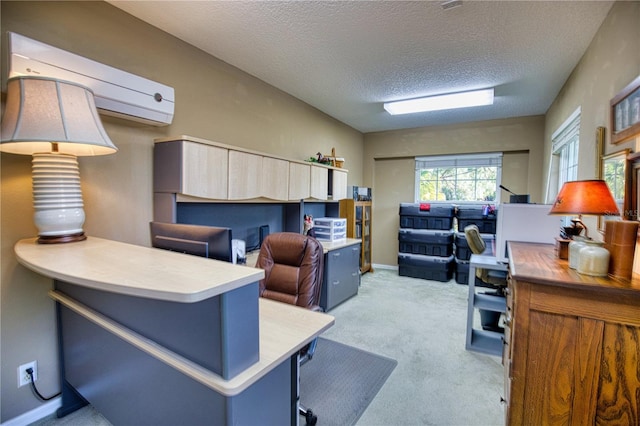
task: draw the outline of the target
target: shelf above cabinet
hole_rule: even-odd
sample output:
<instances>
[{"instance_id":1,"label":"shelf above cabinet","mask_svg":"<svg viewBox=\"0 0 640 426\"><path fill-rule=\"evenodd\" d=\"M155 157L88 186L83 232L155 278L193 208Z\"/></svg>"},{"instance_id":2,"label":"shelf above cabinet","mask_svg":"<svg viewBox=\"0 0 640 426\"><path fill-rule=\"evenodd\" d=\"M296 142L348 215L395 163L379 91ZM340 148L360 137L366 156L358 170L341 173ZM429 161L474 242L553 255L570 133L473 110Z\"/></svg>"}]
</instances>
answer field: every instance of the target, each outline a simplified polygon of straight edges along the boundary
<instances>
[{"instance_id":1,"label":"shelf above cabinet","mask_svg":"<svg viewBox=\"0 0 640 426\"><path fill-rule=\"evenodd\" d=\"M490 295L483 293L476 293L474 300L474 308L481 309L489 311L500 312L502 313L506 311L506 301L505 297Z\"/></svg>"}]
</instances>

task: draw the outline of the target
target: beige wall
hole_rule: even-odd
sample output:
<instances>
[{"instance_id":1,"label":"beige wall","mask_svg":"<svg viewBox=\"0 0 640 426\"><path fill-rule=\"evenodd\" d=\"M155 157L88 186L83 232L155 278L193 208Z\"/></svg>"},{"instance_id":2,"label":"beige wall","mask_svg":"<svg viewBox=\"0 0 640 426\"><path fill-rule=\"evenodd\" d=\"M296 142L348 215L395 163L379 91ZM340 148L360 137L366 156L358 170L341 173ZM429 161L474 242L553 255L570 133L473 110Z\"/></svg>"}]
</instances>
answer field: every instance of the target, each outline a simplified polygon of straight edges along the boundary
<instances>
[{"instance_id":1,"label":"beige wall","mask_svg":"<svg viewBox=\"0 0 640 426\"><path fill-rule=\"evenodd\" d=\"M472 123L454 126L444 126L365 134L364 166L364 185L373 187L373 210L372 255L374 264L397 265L399 215L399 202L414 202L415 171L414 157L424 155L460 154L490 152L504 152L502 183L512 191L521 194L530 194L532 202L540 202L541 192L544 119L543 115ZM503 198L509 195L503 192Z\"/></svg>"},{"instance_id":2,"label":"beige wall","mask_svg":"<svg viewBox=\"0 0 640 426\"><path fill-rule=\"evenodd\" d=\"M80 159L83 191L87 218L84 229L88 234L148 246L148 223L152 217L152 147L154 138L185 134L296 159L305 159L319 151L329 153L334 146L338 155L345 158L351 184L362 180L362 134L313 108L251 76L132 17L104 2L11 2L1 1L2 52L6 52L7 41L6 30L14 32L174 87L176 94L176 107L173 125L166 127L153 127L113 118L103 118L107 132L120 150L114 155ZM23 363L37 359L39 366L39 389L46 396L59 390L56 349L54 303L45 295L52 283L16 263L12 248L16 240L37 235L32 219L30 157L1 154L1 361L1 422L41 406L28 387L17 389L16 368ZM6 55L2 55L2 81L5 88L7 73Z\"/></svg>"},{"instance_id":3,"label":"beige wall","mask_svg":"<svg viewBox=\"0 0 640 426\"><path fill-rule=\"evenodd\" d=\"M302 160L318 151L327 152L335 146L339 156L345 156L350 183L374 187L373 262L396 265L397 249L398 203L413 200L413 157L417 155L506 151L503 184L518 193L530 193L533 201L541 201L545 189L546 165L551 134L578 105L582 105L581 177L589 177L596 157L587 146L597 125L608 126L608 100L640 72L640 26L638 1L617 3L546 117L530 117L371 134L364 137L358 132L262 82L102 2L13 2L1 1L2 52L6 52L6 31L12 31L172 86L176 89L176 116L171 127L157 128L105 117L106 130L121 150L115 155L80 159L87 218L85 230L91 235L144 245L148 244L147 223L151 218L151 159L153 138L186 134ZM16 369L19 364L37 359L39 363L39 388L47 395L59 390L53 303L45 296L52 283L17 264L11 247L17 240L37 234L32 219L29 157L1 154L0 159L1 186L0 227L0 286L1 422L40 406L27 387L16 389ZM7 74L6 55L2 55L1 77L4 84ZM607 153L618 149L607 146Z\"/></svg>"},{"instance_id":4,"label":"beige wall","mask_svg":"<svg viewBox=\"0 0 640 426\"><path fill-rule=\"evenodd\" d=\"M605 126L606 132L605 155L626 148L630 148L635 151L640 138L615 145L610 143L610 99L640 74L640 1L628 2L615 3L608 15L579 63L546 114L544 164L545 171L548 167L551 149L551 136L577 108L581 108L578 179L596 179L596 162L599 155L596 151L595 134L597 126ZM585 221L590 230L597 226L595 218L587 217ZM546 175L541 190L546 190L547 183Z\"/></svg>"},{"instance_id":5,"label":"beige wall","mask_svg":"<svg viewBox=\"0 0 640 426\"><path fill-rule=\"evenodd\" d=\"M578 178L583 179L595 178L596 165L595 129L602 125L610 132L609 115L609 100L631 81L640 74L640 2L623 1L615 4L588 49L545 116L517 118L449 126L424 128L365 134L364 169L364 185L373 187L374 199L373 264L397 265L397 240L398 218L380 217L392 213L397 216L398 203L413 201L414 179L412 157L419 155L432 155L504 151L502 184L517 193L530 193L532 202L545 202L551 141L551 135L577 108L581 107L580 149ZM610 138L607 132L605 154L625 148L636 150L640 147L640 137L614 146L609 143ZM596 227L596 219L586 218L587 226Z\"/></svg>"}]
</instances>

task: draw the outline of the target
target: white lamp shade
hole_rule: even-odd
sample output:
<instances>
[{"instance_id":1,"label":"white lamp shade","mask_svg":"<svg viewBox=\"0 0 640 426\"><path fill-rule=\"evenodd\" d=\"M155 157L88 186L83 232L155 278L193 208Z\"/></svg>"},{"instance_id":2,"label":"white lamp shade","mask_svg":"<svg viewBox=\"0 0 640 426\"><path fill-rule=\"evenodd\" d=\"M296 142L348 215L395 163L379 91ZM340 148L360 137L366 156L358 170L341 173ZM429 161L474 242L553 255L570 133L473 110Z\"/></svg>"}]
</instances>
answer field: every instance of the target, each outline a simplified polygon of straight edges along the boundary
<instances>
[{"instance_id":1,"label":"white lamp shade","mask_svg":"<svg viewBox=\"0 0 640 426\"><path fill-rule=\"evenodd\" d=\"M82 228L85 218L77 157L108 154L118 151L103 128L94 103L94 96L91 90L75 83L40 77L20 76L8 80L6 107L1 126L0 151L33 156L32 171L33 181L34 219L39 231L39 243L63 243L83 240L87 238Z\"/></svg>"},{"instance_id":2,"label":"white lamp shade","mask_svg":"<svg viewBox=\"0 0 640 426\"><path fill-rule=\"evenodd\" d=\"M40 77L20 76L8 79L6 108L2 121L0 151L28 155L53 151L80 156L102 155L116 152L117 149L108 136L102 125L95 106L93 91L75 83ZM57 148L52 148L52 143L57 144Z\"/></svg>"}]
</instances>

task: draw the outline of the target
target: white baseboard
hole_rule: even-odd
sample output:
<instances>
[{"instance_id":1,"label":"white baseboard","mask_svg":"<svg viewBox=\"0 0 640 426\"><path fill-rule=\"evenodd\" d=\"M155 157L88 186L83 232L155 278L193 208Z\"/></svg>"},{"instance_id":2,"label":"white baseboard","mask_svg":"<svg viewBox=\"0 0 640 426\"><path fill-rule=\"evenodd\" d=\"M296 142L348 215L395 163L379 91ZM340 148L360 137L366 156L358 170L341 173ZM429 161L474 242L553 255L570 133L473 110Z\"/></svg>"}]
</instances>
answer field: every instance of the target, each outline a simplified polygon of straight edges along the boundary
<instances>
[{"instance_id":1,"label":"white baseboard","mask_svg":"<svg viewBox=\"0 0 640 426\"><path fill-rule=\"evenodd\" d=\"M393 270L398 271L398 266L381 264L372 264L373 269L380 269Z\"/></svg>"},{"instance_id":2,"label":"white baseboard","mask_svg":"<svg viewBox=\"0 0 640 426\"><path fill-rule=\"evenodd\" d=\"M0 424L0 426L21 426L28 425L43 418L55 413L57 409L62 406L62 401L61 397L58 397L45 403L37 408L9 420Z\"/></svg>"}]
</instances>

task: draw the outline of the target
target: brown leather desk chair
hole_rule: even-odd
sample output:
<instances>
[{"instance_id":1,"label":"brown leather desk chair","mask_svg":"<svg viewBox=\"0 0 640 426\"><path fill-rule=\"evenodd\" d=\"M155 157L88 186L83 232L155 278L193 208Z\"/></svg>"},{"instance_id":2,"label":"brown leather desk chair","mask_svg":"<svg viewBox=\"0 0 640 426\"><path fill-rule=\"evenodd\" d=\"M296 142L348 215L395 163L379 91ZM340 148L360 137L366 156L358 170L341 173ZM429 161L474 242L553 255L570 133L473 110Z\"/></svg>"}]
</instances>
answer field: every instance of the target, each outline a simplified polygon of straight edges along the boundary
<instances>
[{"instance_id":1,"label":"brown leather desk chair","mask_svg":"<svg viewBox=\"0 0 640 426\"><path fill-rule=\"evenodd\" d=\"M268 235L263 241L256 265L265 271L265 278L260 281L260 296L274 300L318 311L322 311L319 305L323 279L324 261L323 247L316 239L302 234L283 232ZM314 340L299 352L299 367L312 358L318 339ZM299 405L300 414L305 416L307 424L312 425L316 423L317 418L311 410Z\"/></svg>"}]
</instances>

